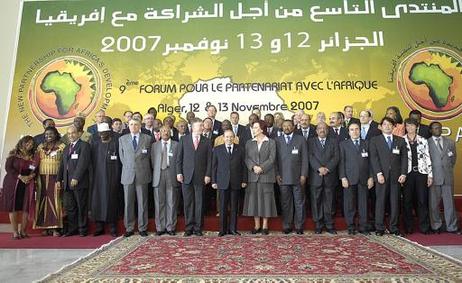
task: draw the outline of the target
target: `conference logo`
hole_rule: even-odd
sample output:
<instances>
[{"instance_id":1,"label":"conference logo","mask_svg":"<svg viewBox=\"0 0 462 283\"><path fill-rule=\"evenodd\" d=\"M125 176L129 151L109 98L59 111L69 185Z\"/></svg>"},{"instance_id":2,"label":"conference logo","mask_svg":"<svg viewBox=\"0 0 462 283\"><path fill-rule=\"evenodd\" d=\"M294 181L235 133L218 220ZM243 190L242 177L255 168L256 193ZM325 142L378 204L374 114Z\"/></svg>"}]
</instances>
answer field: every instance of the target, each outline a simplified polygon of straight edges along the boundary
<instances>
[{"instance_id":1,"label":"conference logo","mask_svg":"<svg viewBox=\"0 0 462 283\"><path fill-rule=\"evenodd\" d=\"M47 118L54 119L58 127L70 125L76 115L88 116L96 107L100 98L102 83L101 76L94 64L87 59L79 56L63 56L55 59L49 62L37 71L31 81L28 93L32 111L34 115L38 120L42 121Z\"/></svg>"},{"instance_id":2,"label":"conference logo","mask_svg":"<svg viewBox=\"0 0 462 283\"><path fill-rule=\"evenodd\" d=\"M404 101L409 108L420 110L425 118L432 120L443 120L455 117L462 113L462 60L459 54L449 49L441 47L427 47L416 51L404 59L399 66L397 73L397 83L398 89Z\"/></svg>"}]
</instances>

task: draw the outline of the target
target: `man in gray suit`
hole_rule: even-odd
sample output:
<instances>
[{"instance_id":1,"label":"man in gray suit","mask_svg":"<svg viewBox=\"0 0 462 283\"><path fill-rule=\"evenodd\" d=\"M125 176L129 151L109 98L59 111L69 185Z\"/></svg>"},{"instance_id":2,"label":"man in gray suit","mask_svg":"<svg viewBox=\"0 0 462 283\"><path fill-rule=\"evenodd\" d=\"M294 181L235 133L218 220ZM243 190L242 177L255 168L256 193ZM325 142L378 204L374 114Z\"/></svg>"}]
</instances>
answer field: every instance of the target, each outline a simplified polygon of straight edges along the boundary
<instances>
[{"instance_id":1,"label":"man in gray suit","mask_svg":"<svg viewBox=\"0 0 462 283\"><path fill-rule=\"evenodd\" d=\"M353 236L356 232L354 219L356 212L356 206L358 207L359 217L359 230L361 234L369 235L367 227L367 212L368 190L374 186L372 175L372 170L370 170L369 155L369 145L367 141L360 139L360 127L358 122L351 122L348 127L350 139L340 142L340 154L339 177L342 183L343 191L343 204L345 220L348 226L348 234Z\"/></svg>"},{"instance_id":2,"label":"man in gray suit","mask_svg":"<svg viewBox=\"0 0 462 283\"><path fill-rule=\"evenodd\" d=\"M276 175L276 179L280 187L280 198L282 211L283 225L283 234L289 234L292 230L292 224L295 223L295 229L297 234L303 234L304 223L305 219L305 197L303 188L306 182L308 174L308 153L307 142L303 136L294 134L294 124L292 120L285 120L282 125L284 135L276 137L277 160Z\"/></svg>"},{"instance_id":3,"label":"man in gray suit","mask_svg":"<svg viewBox=\"0 0 462 283\"><path fill-rule=\"evenodd\" d=\"M176 161L178 149L178 142L172 140L170 136L170 128L167 126L162 126L160 129L161 140L153 144L151 151L151 159L153 170L153 179L152 186L154 190L155 214L156 234L160 236L166 233L170 235L175 235L177 219L177 202L179 185L176 178Z\"/></svg>"},{"instance_id":4,"label":"man in gray suit","mask_svg":"<svg viewBox=\"0 0 462 283\"><path fill-rule=\"evenodd\" d=\"M456 149L454 141L442 136L442 126L440 122L431 122L430 129L432 136L428 141L433 173L433 183L430 189L429 200L430 198L430 217L432 230L437 233L442 232L442 221L440 215L440 202L442 197L444 208L444 214L447 232L460 234L453 198L454 188L453 189L454 181L454 167L456 163Z\"/></svg>"},{"instance_id":5,"label":"man in gray suit","mask_svg":"<svg viewBox=\"0 0 462 283\"><path fill-rule=\"evenodd\" d=\"M138 228L140 236L144 237L148 235L147 231L148 219L148 184L152 178L152 173L150 165L150 157L152 138L148 135L141 133L141 121L136 119L131 119L129 123L130 134L125 135L120 137L119 142L119 154L122 165L121 183L124 187L124 198L125 202L124 217L124 223L126 230L125 237L129 237L134 234L135 218L135 196L138 206Z\"/></svg>"},{"instance_id":6,"label":"man in gray suit","mask_svg":"<svg viewBox=\"0 0 462 283\"><path fill-rule=\"evenodd\" d=\"M315 230L315 234L321 234L324 224L329 234L337 234L332 216L332 207L335 189L339 181L337 168L339 161L339 156L338 141L334 138L327 138L328 128L327 123L321 122L316 126L317 137L313 137L308 140L309 163L310 167L309 172L310 183L311 203L313 219L316 225Z\"/></svg>"}]
</instances>

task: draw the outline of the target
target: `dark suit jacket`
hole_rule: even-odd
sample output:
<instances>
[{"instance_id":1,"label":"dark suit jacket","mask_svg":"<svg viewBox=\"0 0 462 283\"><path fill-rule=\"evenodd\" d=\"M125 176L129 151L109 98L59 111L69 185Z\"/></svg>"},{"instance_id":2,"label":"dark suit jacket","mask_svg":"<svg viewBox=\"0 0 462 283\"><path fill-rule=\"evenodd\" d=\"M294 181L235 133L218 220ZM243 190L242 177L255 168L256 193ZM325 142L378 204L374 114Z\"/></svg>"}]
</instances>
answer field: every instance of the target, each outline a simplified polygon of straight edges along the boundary
<instances>
[{"instance_id":1,"label":"dark suit jacket","mask_svg":"<svg viewBox=\"0 0 462 283\"><path fill-rule=\"evenodd\" d=\"M218 146L213 149L212 174L212 183L216 183L218 185L218 189L226 190L230 187L237 190L241 189L241 183L247 183L247 168L245 164L245 156L243 148L241 146L234 144L232 153L231 157L228 153L228 150L225 144L223 144Z\"/></svg>"},{"instance_id":2,"label":"dark suit jacket","mask_svg":"<svg viewBox=\"0 0 462 283\"><path fill-rule=\"evenodd\" d=\"M182 174L184 179L184 184L204 184L204 176L211 176L212 150L212 146L210 140L201 135L199 145L196 151L194 148L192 134L189 134L181 139L178 146L178 156L176 165L177 167L177 174Z\"/></svg>"},{"instance_id":3,"label":"dark suit jacket","mask_svg":"<svg viewBox=\"0 0 462 283\"><path fill-rule=\"evenodd\" d=\"M382 134L381 130L379 129L378 128L378 123L374 121L373 120L370 124L370 126L368 132L367 132L365 140L370 140L374 137Z\"/></svg>"},{"instance_id":4,"label":"dark suit jacket","mask_svg":"<svg viewBox=\"0 0 462 283\"><path fill-rule=\"evenodd\" d=\"M178 129L174 127L171 130L171 139L175 141L179 141L178 134Z\"/></svg>"},{"instance_id":5,"label":"dark suit jacket","mask_svg":"<svg viewBox=\"0 0 462 283\"><path fill-rule=\"evenodd\" d=\"M385 178L386 181L390 180L398 182L397 181L400 175L407 175L408 165L407 145L404 139L398 136L393 135L392 149L398 149L400 154L395 154L389 148L384 135L379 135L371 139L369 147L370 147L370 155L371 163L375 180L377 181L377 174L381 172Z\"/></svg>"},{"instance_id":6,"label":"dark suit jacket","mask_svg":"<svg viewBox=\"0 0 462 283\"><path fill-rule=\"evenodd\" d=\"M349 135L347 128L343 127L340 128L340 131L338 135L337 135L332 127L329 127L329 131L328 136L329 138L334 139L339 143L350 138Z\"/></svg>"},{"instance_id":7,"label":"dark suit jacket","mask_svg":"<svg viewBox=\"0 0 462 283\"><path fill-rule=\"evenodd\" d=\"M44 133L42 133L40 134L33 137L33 138L35 145L35 147L39 147L37 146L44 142Z\"/></svg>"},{"instance_id":8,"label":"dark suit jacket","mask_svg":"<svg viewBox=\"0 0 462 283\"><path fill-rule=\"evenodd\" d=\"M245 126L243 130L243 132L239 138L239 143L245 148L247 141L251 140L252 139L251 130L249 126Z\"/></svg>"},{"instance_id":9,"label":"dark suit jacket","mask_svg":"<svg viewBox=\"0 0 462 283\"><path fill-rule=\"evenodd\" d=\"M316 128L315 126L310 124L309 129L308 138L305 140L307 140L312 137L315 137L317 135L316 132ZM303 133L302 128L301 128L294 130L294 134L303 136Z\"/></svg>"},{"instance_id":10,"label":"dark suit jacket","mask_svg":"<svg viewBox=\"0 0 462 283\"><path fill-rule=\"evenodd\" d=\"M281 130L277 127L273 125L273 127L271 133L268 132L268 127L267 130L267 136L270 138L274 139L278 137L278 131L279 131Z\"/></svg>"},{"instance_id":11,"label":"dark suit jacket","mask_svg":"<svg viewBox=\"0 0 462 283\"><path fill-rule=\"evenodd\" d=\"M239 124L238 123L238 128L236 136L237 135L240 139L243 134L245 130L245 127ZM230 129L233 130L233 128Z\"/></svg>"},{"instance_id":12,"label":"dark suit jacket","mask_svg":"<svg viewBox=\"0 0 462 283\"><path fill-rule=\"evenodd\" d=\"M97 133L98 132L97 127L97 126L98 125L94 124L92 125L87 128L87 132L91 133L93 135Z\"/></svg>"},{"instance_id":13,"label":"dark suit jacket","mask_svg":"<svg viewBox=\"0 0 462 283\"><path fill-rule=\"evenodd\" d=\"M428 139L432 136L430 130L429 126L422 124L420 124L418 130L418 135L419 135L427 139Z\"/></svg>"},{"instance_id":14,"label":"dark suit jacket","mask_svg":"<svg viewBox=\"0 0 462 283\"><path fill-rule=\"evenodd\" d=\"M89 170L91 159L91 149L89 143L79 140L75 145L71 153L70 152L70 145L66 146L63 153L63 157L61 161L60 167L58 171L57 181L63 182L63 189L70 189L70 181L73 179L79 180L77 186L72 188L73 189L89 188ZM76 159L72 159L72 154L76 154L78 155Z\"/></svg>"},{"instance_id":15,"label":"dark suit jacket","mask_svg":"<svg viewBox=\"0 0 462 283\"><path fill-rule=\"evenodd\" d=\"M326 186L336 186L338 183L338 171L337 171L339 160L339 155L338 142L335 140L328 137L326 140L324 148L322 147L318 137L313 137L308 140L309 164L309 176L310 184L314 186L321 186L324 179L324 181ZM320 167L324 167L328 168L329 172L326 176L320 176L318 170Z\"/></svg>"},{"instance_id":16,"label":"dark suit jacket","mask_svg":"<svg viewBox=\"0 0 462 283\"><path fill-rule=\"evenodd\" d=\"M286 143L285 134L276 138L277 160L276 175L282 177L282 185L295 185L300 184L300 176L308 177L308 150L307 143L303 136L293 134L292 138L289 144Z\"/></svg>"},{"instance_id":17,"label":"dark suit jacket","mask_svg":"<svg viewBox=\"0 0 462 283\"><path fill-rule=\"evenodd\" d=\"M357 118L353 117L351 118L350 119L348 123L346 123L344 122L343 126L348 129L348 126L353 123L355 123L360 124L360 120Z\"/></svg>"},{"instance_id":18,"label":"dark suit jacket","mask_svg":"<svg viewBox=\"0 0 462 283\"><path fill-rule=\"evenodd\" d=\"M339 175L339 179L347 178L350 185L356 185L358 184L367 185L367 181L369 177L372 177L372 170L370 169L369 154L369 142L360 139L360 143L359 150L354 144L353 139L347 139L349 140L342 141L339 146L340 154Z\"/></svg>"},{"instance_id":19,"label":"dark suit jacket","mask_svg":"<svg viewBox=\"0 0 462 283\"><path fill-rule=\"evenodd\" d=\"M215 136L219 136L223 134L222 127L222 122L215 119L214 123L213 124L212 132Z\"/></svg>"}]
</instances>

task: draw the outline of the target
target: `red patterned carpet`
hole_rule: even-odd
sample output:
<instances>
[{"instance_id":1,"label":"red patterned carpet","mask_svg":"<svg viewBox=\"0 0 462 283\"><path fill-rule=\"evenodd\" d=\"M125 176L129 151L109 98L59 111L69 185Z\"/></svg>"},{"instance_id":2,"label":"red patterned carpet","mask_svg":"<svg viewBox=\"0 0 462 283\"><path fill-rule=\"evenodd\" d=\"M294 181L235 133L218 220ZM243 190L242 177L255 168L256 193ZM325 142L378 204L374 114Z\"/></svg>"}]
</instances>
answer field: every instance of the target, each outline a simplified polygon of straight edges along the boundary
<instances>
[{"instance_id":1,"label":"red patterned carpet","mask_svg":"<svg viewBox=\"0 0 462 283\"><path fill-rule=\"evenodd\" d=\"M423 280L427 282L462 282L462 263L446 257L404 239L392 236L350 236L342 234L336 236L307 234L302 236L292 235L288 236L280 235L265 236L244 235L239 237L222 237L210 236L185 238L180 236L174 237L164 236L160 237L152 236L144 238L136 236L126 239L120 239L106 246L89 256L55 274L48 276L43 282L95 281L118 282L226 282L279 282L414 282Z\"/></svg>"}]
</instances>

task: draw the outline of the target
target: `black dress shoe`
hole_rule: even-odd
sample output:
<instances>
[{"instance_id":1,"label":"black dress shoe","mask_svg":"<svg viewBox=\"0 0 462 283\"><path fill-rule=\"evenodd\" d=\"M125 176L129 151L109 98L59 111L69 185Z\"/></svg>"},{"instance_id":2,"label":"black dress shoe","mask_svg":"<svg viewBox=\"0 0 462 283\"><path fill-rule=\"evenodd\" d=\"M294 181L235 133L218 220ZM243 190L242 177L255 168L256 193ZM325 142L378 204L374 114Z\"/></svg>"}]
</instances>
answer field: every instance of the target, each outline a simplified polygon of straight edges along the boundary
<instances>
[{"instance_id":1,"label":"black dress shoe","mask_svg":"<svg viewBox=\"0 0 462 283\"><path fill-rule=\"evenodd\" d=\"M353 229L348 229L348 235L355 235L356 233L357 232Z\"/></svg>"},{"instance_id":2,"label":"black dress shoe","mask_svg":"<svg viewBox=\"0 0 462 283\"><path fill-rule=\"evenodd\" d=\"M219 232L218 235L218 237L222 237L226 235L226 233L224 232Z\"/></svg>"},{"instance_id":3,"label":"black dress shoe","mask_svg":"<svg viewBox=\"0 0 462 283\"><path fill-rule=\"evenodd\" d=\"M322 234L322 228L316 228L315 230L315 234Z\"/></svg>"},{"instance_id":4,"label":"black dress shoe","mask_svg":"<svg viewBox=\"0 0 462 283\"><path fill-rule=\"evenodd\" d=\"M283 229L283 233L285 234L289 234L293 231L290 229Z\"/></svg>"},{"instance_id":5,"label":"black dress shoe","mask_svg":"<svg viewBox=\"0 0 462 283\"><path fill-rule=\"evenodd\" d=\"M103 235L104 234L104 230L100 230L98 231L94 231L96 232L92 235L96 237L97 236Z\"/></svg>"},{"instance_id":6,"label":"black dress shoe","mask_svg":"<svg viewBox=\"0 0 462 283\"><path fill-rule=\"evenodd\" d=\"M81 237L85 237L89 234L86 232L80 232L79 235Z\"/></svg>"},{"instance_id":7,"label":"black dress shoe","mask_svg":"<svg viewBox=\"0 0 462 283\"><path fill-rule=\"evenodd\" d=\"M251 231L251 234L255 234L263 232L262 231L262 229L260 228L256 229L254 227Z\"/></svg>"},{"instance_id":8,"label":"black dress shoe","mask_svg":"<svg viewBox=\"0 0 462 283\"><path fill-rule=\"evenodd\" d=\"M269 235L269 230L267 229L262 229L262 234L265 235Z\"/></svg>"},{"instance_id":9,"label":"black dress shoe","mask_svg":"<svg viewBox=\"0 0 462 283\"><path fill-rule=\"evenodd\" d=\"M73 236L79 234L75 231L71 231L73 232L68 232L63 235L63 237L68 237Z\"/></svg>"},{"instance_id":10,"label":"black dress shoe","mask_svg":"<svg viewBox=\"0 0 462 283\"><path fill-rule=\"evenodd\" d=\"M203 235L202 231L196 231L195 230L194 235L199 236L203 236Z\"/></svg>"},{"instance_id":11,"label":"black dress shoe","mask_svg":"<svg viewBox=\"0 0 462 283\"><path fill-rule=\"evenodd\" d=\"M434 233L430 230L425 230L427 231L422 231L422 234L426 235L430 235Z\"/></svg>"},{"instance_id":12,"label":"black dress shoe","mask_svg":"<svg viewBox=\"0 0 462 283\"><path fill-rule=\"evenodd\" d=\"M157 236L161 236L167 232L165 231L157 231L156 234Z\"/></svg>"},{"instance_id":13,"label":"black dress shoe","mask_svg":"<svg viewBox=\"0 0 462 283\"><path fill-rule=\"evenodd\" d=\"M194 233L192 231L188 230L184 232L184 237L188 237L192 235Z\"/></svg>"},{"instance_id":14,"label":"black dress shoe","mask_svg":"<svg viewBox=\"0 0 462 283\"><path fill-rule=\"evenodd\" d=\"M382 230L378 230L374 233L378 236L383 236L384 235L384 231Z\"/></svg>"},{"instance_id":15,"label":"black dress shoe","mask_svg":"<svg viewBox=\"0 0 462 283\"><path fill-rule=\"evenodd\" d=\"M116 231L111 231L111 236L114 237L118 237L118 235Z\"/></svg>"},{"instance_id":16,"label":"black dress shoe","mask_svg":"<svg viewBox=\"0 0 462 283\"><path fill-rule=\"evenodd\" d=\"M337 231L334 229L327 229L327 232L330 234L337 234Z\"/></svg>"},{"instance_id":17,"label":"black dress shoe","mask_svg":"<svg viewBox=\"0 0 462 283\"><path fill-rule=\"evenodd\" d=\"M232 235L236 236L236 235L240 236L242 234L237 231L230 231L229 234Z\"/></svg>"},{"instance_id":18,"label":"black dress shoe","mask_svg":"<svg viewBox=\"0 0 462 283\"><path fill-rule=\"evenodd\" d=\"M359 233L366 236L370 235L372 234L368 231L359 231Z\"/></svg>"},{"instance_id":19,"label":"black dress shoe","mask_svg":"<svg viewBox=\"0 0 462 283\"><path fill-rule=\"evenodd\" d=\"M128 238L129 237L134 235L134 232L132 231L127 231L126 233L125 231L124 237Z\"/></svg>"},{"instance_id":20,"label":"black dress shoe","mask_svg":"<svg viewBox=\"0 0 462 283\"><path fill-rule=\"evenodd\" d=\"M296 234L300 235L304 234L304 230L302 229L296 229Z\"/></svg>"},{"instance_id":21,"label":"black dress shoe","mask_svg":"<svg viewBox=\"0 0 462 283\"><path fill-rule=\"evenodd\" d=\"M398 230L392 232L390 233L396 236L401 236L399 237L403 236L401 232Z\"/></svg>"},{"instance_id":22,"label":"black dress shoe","mask_svg":"<svg viewBox=\"0 0 462 283\"><path fill-rule=\"evenodd\" d=\"M174 231L167 231L167 234L171 236L175 236L176 234L176 232Z\"/></svg>"},{"instance_id":23,"label":"black dress shoe","mask_svg":"<svg viewBox=\"0 0 462 283\"><path fill-rule=\"evenodd\" d=\"M433 229L433 233L437 234L441 234L442 230L443 229L439 228L434 230Z\"/></svg>"},{"instance_id":24,"label":"black dress shoe","mask_svg":"<svg viewBox=\"0 0 462 283\"><path fill-rule=\"evenodd\" d=\"M147 237L148 236L148 232L146 231L140 231L139 234L141 237Z\"/></svg>"}]
</instances>

